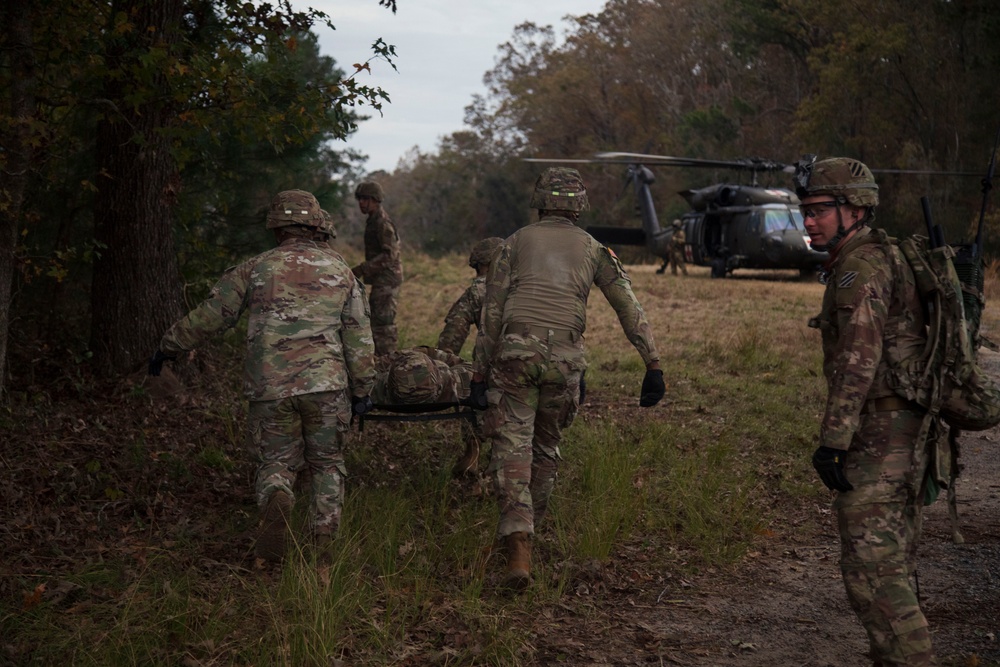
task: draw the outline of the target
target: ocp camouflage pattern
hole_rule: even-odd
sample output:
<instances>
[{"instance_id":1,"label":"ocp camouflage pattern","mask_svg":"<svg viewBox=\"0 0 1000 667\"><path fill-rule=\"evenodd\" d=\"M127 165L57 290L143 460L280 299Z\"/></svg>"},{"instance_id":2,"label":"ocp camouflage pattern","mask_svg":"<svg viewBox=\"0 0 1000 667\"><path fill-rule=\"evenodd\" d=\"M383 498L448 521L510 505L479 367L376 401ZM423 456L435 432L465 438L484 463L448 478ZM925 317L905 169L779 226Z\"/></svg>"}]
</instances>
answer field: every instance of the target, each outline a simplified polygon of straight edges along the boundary
<instances>
[{"instance_id":1,"label":"ocp camouflage pattern","mask_svg":"<svg viewBox=\"0 0 1000 667\"><path fill-rule=\"evenodd\" d=\"M473 325L479 328L482 305L486 290L486 276L477 276L450 309L445 319L445 325L438 339L436 348L457 354L461 351Z\"/></svg>"},{"instance_id":2,"label":"ocp camouflage pattern","mask_svg":"<svg viewBox=\"0 0 1000 667\"><path fill-rule=\"evenodd\" d=\"M364 290L341 257L326 244L295 237L286 240L280 245L229 270L213 288L207 299L169 329L161 340L160 349L169 355L193 349L213 334L235 325L245 310L249 314L244 382L245 393L252 400L273 400L307 393L350 390L356 397L370 394L375 376L372 336Z\"/></svg>"},{"instance_id":3,"label":"ocp camouflage pattern","mask_svg":"<svg viewBox=\"0 0 1000 667\"><path fill-rule=\"evenodd\" d=\"M355 275L363 280L367 286L399 287L403 281L400 241L395 227L385 209L379 206L367 216L364 237L365 261L353 269Z\"/></svg>"},{"instance_id":4,"label":"ocp camouflage pattern","mask_svg":"<svg viewBox=\"0 0 1000 667\"><path fill-rule=\"evenodd\" d=\"M471 364L454 354L426 346L397 351L389 356L380 356L376 361L377 369L375 387L372 393L372 398L376 405L409 405L425 403L453 403L468 397L472 371Z\"/></svg>"},{"instance_id":5,"label":"ocp camouflage pattern","mask_svg":"<svg viewBox=\"0 0 1000 667\"><path fill-rule=\"evenodd\" d=\"M928 626L909 581L920 533L923 501L931 442L930 431L937 423L917 406L898 397L888 382L890 363L913 354L924 345L924 312L911 272L893 246L875 242L874 231L863 227L839 249L827 274L822 313L809 323L821 329L826 377L829 393L820 433L820 445L847 451L843 473L854 489L837 495L834 504L842 546L841 571L849 601L868 633L872 658L880 665L932 665L934 660Z\"/></svg>"},{"instance_id":6,"label":"ocp camouflage pattern","mask_svg":"<svg viewBox=\"0 0 1000 667\"><path fill-rule=\"evenodd\" d=\"M897 267L908 280L894 289L892 262L906 262L894 252L889 258L886 248L866 237L873 232L865 227L846 243L826 276L827 283L821 313L809 323L821 330L824 356L824 371L829 391L820 436L821 445L846 451L858 426L861 410L867 401L897 395L889 383L889 359L905 359L922 349L925 342L923 308L909 269Z\"/></svg>"},{"instance_id":7,"label":"ocp camouflage pattern","mask_svg":"<svg viewBox=\"0 0 1000 667\"><path fill-rule=\"evenodd\" d=\"M538 325L583 334L586 328L586 309L591 285L597 285L614 309L627 337L647 365L658 358L651 330L643 310L632 290L630 279L615 254L566 218L551 216L516 231L499 250L487 275L487 285L482 312L482 321L473 358L476 371L485 374L505 325L512 322Z\"/></svg>"}]
</instances>

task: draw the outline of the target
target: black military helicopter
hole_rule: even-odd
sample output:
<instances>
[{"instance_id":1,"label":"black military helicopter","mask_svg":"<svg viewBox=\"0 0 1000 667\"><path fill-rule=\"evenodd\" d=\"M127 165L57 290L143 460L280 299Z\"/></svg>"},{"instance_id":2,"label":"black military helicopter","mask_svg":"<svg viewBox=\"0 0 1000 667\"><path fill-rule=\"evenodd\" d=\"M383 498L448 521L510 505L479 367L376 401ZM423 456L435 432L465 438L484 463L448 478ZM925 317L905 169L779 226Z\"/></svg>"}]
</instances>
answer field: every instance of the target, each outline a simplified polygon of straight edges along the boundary
<instances>
[{"instance_id":1,"label":"black military helicopter","mask_svg":"<svg viewBox=\"0 0 1000 667\"><path fill-rule=\"evenodd\" d=\"M667 266L673 228L660 226L650 188L656 178L649 166L694 167L722 169L750 173L749 184L723 183L680 192L692 209L680 217L685 234L684 256L688 263L711 267L711 277L723 277L739 268L756 269L798 269L803 275L815 272L828 258L828 254L813 249L799 210L799 200L790 189L759 186L758 173L769 172L795 173L793 166L760 158L729 160L715 160L614 152L596 154L593 162L624 163L634 188L642 229L591 226L587 231L604 244L645 245L651 253L665 260L658 272L662 273Z\"/></svg>"}]
</instances>

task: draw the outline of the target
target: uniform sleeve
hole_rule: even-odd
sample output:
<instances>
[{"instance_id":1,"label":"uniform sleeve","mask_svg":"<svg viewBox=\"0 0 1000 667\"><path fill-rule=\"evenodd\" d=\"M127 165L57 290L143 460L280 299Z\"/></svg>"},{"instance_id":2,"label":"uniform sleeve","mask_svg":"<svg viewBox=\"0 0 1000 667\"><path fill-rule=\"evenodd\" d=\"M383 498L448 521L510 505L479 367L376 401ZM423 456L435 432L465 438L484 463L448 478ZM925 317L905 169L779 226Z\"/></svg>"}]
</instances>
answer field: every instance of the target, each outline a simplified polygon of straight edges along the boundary
<instances>
[{"instance_id":1,"label":"uniform sleeve","mask_svg":"<svg viewBox=\"0 0 1000 667\"><path fill-rule=\"evenodd\" d=\"M492 357L503 326L502 320L507 297L510 289L510 246L505 243L494 257L486 281L486 288L481 313L481 323L478 333L473 357L475 372L485 375Z\"/></svg>"},{"instance_id":2,"label":"uniform sleeve","mask_svg":"<svg viewBox=\"0 0 1000 667\"><path fill-rule=\"evenodd\" d=\"M478 320L481 308L481 300L474 284L468 288L451 307L445 319L445 325L438 339L437 348L456 354L460 352L472 327Z\"/></svg>"},{"instance_id":3,"label":"uniform sleeve","mask_svg":"<svg viewBox=\"0 0 1000 667\"><path fill-rule=\"evenodd\" d=\"M375 276L385 271L391 270L392 254L393 247L397 240L397 235L393 224L385 216L380 216L374 222L376 230L380 252L371 259L360 264L355 270L355 274L370 284Z\"/></svg>"},{"instance_id":4,"label":"uniform sleeve","mask_svg":"<svg viewBox=\"0 0 1000 667\"><path fill-rule=\"evenodd\" d=\"M615 311L626 336L639 353L646 365L659 360L652 332L643 310L632 290L630 280L621 263L611 250L604 246L599 246L595 259L597 266L594 282L600 289Z\"/></svg>"},{"instance_id":5,"label":"uniform sleeve","mask_svg":"<svg viewBox=\"0 0 1000 667\"><path fill-rule=\"evenodd\" d=\"M340 335L347 369L351 384L351 391L354 396L366 396L372 393L375 381L375 370L374 347L366 296L360 282L352 281L350 294L341 311L341 326Z\"/></svg>"},{"instance_id":6,"label":"uniform sleeve","mask_svg":"<svg viewBox=\"0 0 1000 667\"><path fill-rule=\"evenodd\" d=\"M887 321L892 288L891 272L888 266L876 266L863 257L848 257L835 277L835 311L837 338L830 352L829 366L833 369L828 381L829 393L820 434L821 445L846 451L859 425L861 410L871 389L882 354L884 329Z\"/></svg>"},{"instance_id":7,"label":"uniform sleeve","mask_svg":"<svg viewBox=\"0 0 1000 667\"><path fill-rule=\"evenodd\" d=\"M249 263L245 263L228 271L211 290L209 297L184 317L172 325L161 339L159 349L167 354L176 354L194 349L215 334L234 326L246 308L249 280L253 265Z\"/></svg>"}]
</instances>

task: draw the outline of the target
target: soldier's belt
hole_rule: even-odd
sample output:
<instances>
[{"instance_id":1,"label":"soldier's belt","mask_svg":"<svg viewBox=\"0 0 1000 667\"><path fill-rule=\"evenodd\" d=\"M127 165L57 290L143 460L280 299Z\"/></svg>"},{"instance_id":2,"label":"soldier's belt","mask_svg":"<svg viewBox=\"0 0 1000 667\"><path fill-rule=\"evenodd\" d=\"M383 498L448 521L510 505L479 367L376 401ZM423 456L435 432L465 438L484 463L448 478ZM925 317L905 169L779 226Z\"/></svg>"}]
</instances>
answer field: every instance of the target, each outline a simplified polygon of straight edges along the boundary
<instances>
[{"instance_id":1,"label":"soldier's belt","mask_svg":"<svg viewBox=\"0 0 1000 667\"><path fill-rule=\"evenodd\" d=\"M410 404L374 404L373 410L390 412L396 414L378 414L371 412L359 416L359 431L363 431L365 421L391 421L400 422L431 421L457 419L475 420L475 413L471 409L463 410L461 408L472 408L467 398L457 402ZM450 409L452 412L443 412Z\"/></svg>"},{"instance_id":2,"label":"soldier's belt","mask_svg":"<svg viewBox=\"0 0 1000 667\"><path fill-rule=\"evenodd\" d=\"M524 335L531 335L543 340L569 342L574 343L580 340L583 334L570 329L552 328L523 323L511 322L505 325L504 333Z\"/></svg>"},{"instance_id":3,"label":"soldier's belt","mask_svg":"<svg viewBox=\"0 0 1000 667\"><path fill-rule=\"evenodd\" d=\"M868 401L863 405L860 414L866 414L891 411L908 410L916 412L922 412L926 411L916 403L901 397L889 396Z\"/></svg>"}]
</instances>

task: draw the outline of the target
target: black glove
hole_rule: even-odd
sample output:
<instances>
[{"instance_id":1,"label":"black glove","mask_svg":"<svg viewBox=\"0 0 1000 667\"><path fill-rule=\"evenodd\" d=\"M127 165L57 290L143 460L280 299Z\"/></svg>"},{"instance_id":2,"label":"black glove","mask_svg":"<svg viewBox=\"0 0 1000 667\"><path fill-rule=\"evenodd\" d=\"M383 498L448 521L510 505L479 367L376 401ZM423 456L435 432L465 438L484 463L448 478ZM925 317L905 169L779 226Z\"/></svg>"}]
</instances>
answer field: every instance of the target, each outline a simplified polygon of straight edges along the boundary
<instances>
[{"instance_id":1,"label":"black glove","mask_svg":"<svg viewBox=\"0 0 1000 667\"><path fill-rule=\"evenodd\" d=\"M488 400L486 395L487 391L487 383L484 381L472 381L470 384L470 401L473 408L479 410L486 410L488 407Z\"/></svg>"},{"instance_id":2,"label":"black glove","mask_svg":"<svg viewBox=\"0 0 1000 667\"><path fill-rule=\"evenodd\" d=\"M812 459L812 463L821 480L828 489L843 492L853 490L852 486L844 474L843 468L846 455L846 451L824 446L820 446L815 452Z\"/></svg>"},{"instance_id":3,"label":"black glove","mask_svg":"<svg viewBox=\"0 0 1000 667\"><path fill-rule=\"evenodd\" d=\"M580 378L579 385L579 404L583 404L585 400L587 387L586 386L585 375L585 371L583 371Z\"/></svg>"},{"instance_id":4,"label":"black glove","mask_svg":"<svg viewBox=\"0 0 1000 667\"><path fill-rule=\"evenodd\" d=\"M362 397L356 397L352 398L352 414L356 416L360 416L369 412L373 409L374 405L369 395Z\"/></svg>"},{"instance_id":5,"label":"black glove","mask_svg":"<svg viewBox=\"0 0 1000 667\"><path fill-rule=\"evenodd\" d=\"M172 361L176 359L176 355L169 355L164 353L158 349L151 357L148 366L148 374L151 376L157 377L161 374L163 363L168 360Z\"/></svg>"},{"instance_id":6,"label":"black glove","mask_svg":"<svg viewBox=\"0 0 1000 667\"><path fill-rule=\"evenodd\" d=\"M650 369L646 371L641 387L640 404L641 407L650 407L656 405L664 396L666 387L663 378L662 370L658 369Z\"/></svg>"}]
</instances>

